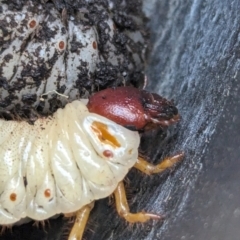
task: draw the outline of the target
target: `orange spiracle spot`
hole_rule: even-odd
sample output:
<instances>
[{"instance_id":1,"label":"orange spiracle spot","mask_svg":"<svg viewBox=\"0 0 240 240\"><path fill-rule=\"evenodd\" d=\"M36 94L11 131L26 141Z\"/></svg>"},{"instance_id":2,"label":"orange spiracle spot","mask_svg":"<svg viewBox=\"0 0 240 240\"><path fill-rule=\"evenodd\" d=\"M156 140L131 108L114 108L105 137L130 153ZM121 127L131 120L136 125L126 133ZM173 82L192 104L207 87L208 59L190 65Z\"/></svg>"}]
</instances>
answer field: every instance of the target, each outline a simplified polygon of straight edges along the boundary
<instances>
[{"instance_id":1,"label":"orange spiracle spot","mask_svg":"<svg viewBox=\"0 0 240 240\"><path fill-rule=\"evenodd\" d=\"M92 45L94 49L97 49L97 42L95 41L93 41Z\"/></svg>"},{"instance_id":2,"label":"orange spiracle spot","mask_svg":"<svg viewBox=\"0 0 240 240\"><path fill-rule=\"evenodd\" d=\"M10 200L12 201L16 201L17 197L17 194L15 193L11 193L10 196Z\"/></svg>"},{"instance_id":3,"label":"orange spiracle spot","mask_svg":"<svg viewBox=\"0 0 240 240\"><path fill-rule=\"evenodd\" d=\"M51 196L51 190L50 189L46 189L44 192L45 197L48 198Z\"/></svg>"},{"instance_id":4,"label":"orange spiracle spot","mask_svg":"<svg viewBox=\"0 0 240 240\"><path fill-rule=\"evenodd\" d=\"M65 42L64 41L60 41L59 44L59 49L62 50L65 48Z\"/></svg>"},{"instance_id":5,"label":"orange spiracle spot","mask_svg":"<svg viewBox=\"0 0 240 240\"><path fill-rule=\"evenodd\" d=\"M35 20L31 20L29 23L29 27L32 28L34 28L36 26L37 22Z\"/></svg>"},{"instance_id":6,"label":"orange spiracle spot","mask_svg":"<svg viewBox=\"0 0 240 240\"><path fill-rule=\"evenodd\" d=\"M104 150L103 153L104 156L108 158L112 158L113 156L113 152L109 150Z\"/></svg>"}]
</instances>

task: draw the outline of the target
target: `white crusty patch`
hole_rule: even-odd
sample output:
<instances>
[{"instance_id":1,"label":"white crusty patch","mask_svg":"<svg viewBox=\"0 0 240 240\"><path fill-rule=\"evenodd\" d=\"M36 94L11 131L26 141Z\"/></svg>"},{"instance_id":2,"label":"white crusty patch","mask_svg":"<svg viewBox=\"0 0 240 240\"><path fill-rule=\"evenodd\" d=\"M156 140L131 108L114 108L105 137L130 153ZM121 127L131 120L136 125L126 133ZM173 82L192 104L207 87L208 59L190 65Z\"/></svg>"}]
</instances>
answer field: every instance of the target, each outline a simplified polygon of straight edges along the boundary
<instances>
[{"instance_id":1,"label":"white crusty patch","mask_svg":"<svg viewBox=\"0 0 240 240\"><path fill-rule=\"evenodd\" d=\"M138 71L142 71L143 63L142 52L144 48L144 39L140 30L124 30L124 34L118 30L112 18L112 14L100 4L95 6L97 12L102 14L100 19L95 22L102 26L101 28L92 22L91 18L87 17L88 9L82 8L77 9L75 14L67 13L65 17L63 13L53 6L48 9L45 5L40 2L32 1L26 1L21 10L17 8L11 8L9 4L0 0L0 102L0 106L5 110L13 110L18 103L21 107L26 104L36 109L40 106L41 113L51 113L55 110L49 109L55 94L49 94L43 105L39 99L42 93L55 90L67 96L72 100L78 99L88 96L89 92L96 91L99 87L99 78L97 74L106 74L105 63L111 70L115 81L126 81L125 77L132 72ZM116 37L125 39L124 46L125 50L121 49L120 39L115 39ZM66 105L65 99L60 99L62 106Z\"/></svg>"}]
</instances>

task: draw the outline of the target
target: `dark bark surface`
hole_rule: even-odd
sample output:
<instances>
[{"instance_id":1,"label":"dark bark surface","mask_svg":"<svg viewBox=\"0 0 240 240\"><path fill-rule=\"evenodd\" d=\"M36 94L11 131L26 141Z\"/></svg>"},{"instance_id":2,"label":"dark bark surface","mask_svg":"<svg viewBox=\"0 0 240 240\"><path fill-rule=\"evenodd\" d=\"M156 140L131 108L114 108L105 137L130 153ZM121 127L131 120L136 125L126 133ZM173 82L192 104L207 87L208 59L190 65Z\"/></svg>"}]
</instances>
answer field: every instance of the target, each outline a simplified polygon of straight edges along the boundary
<instances>
[{"instance_id":1,"label":"dark bark surface","mask_svg":"<svg viewBox=\"0 0 240 240\"><path fill-rule=\"evenodd\" d=\"M164 134L160 132L149 133L142 141L142 149L155 164L162 157L167 156L183 150L186 156L182 164L173 171L150 177L132 170L128 176L127 189L129 193L130 207L132 211L144 210L165 215L165 221L161 222L151 221L146 224L129 225L117 215L113 204L109 204L109 200L102 200L97 202L91 216L85 238L98 240L112 239L116 240L131 239L153 239L170 240L174 239L189 240L200 240L204 239L215 240L239 240L240 231L239 227L240 217L239 197L240 165L239 161L240 149L240 138L238 132L240 128L239 112L240 100L239 54L240 44L239 39L240 5L238 1L219 1L215 0L207 2L203 0L195 1L157 1L151 16L150 27L152 31L152 50L150 54L148 72L149 80L148 88L165 96L174 99L182 116L182 122L172 130L172 137L162 140ZM13 229L13 235L7 232L0 239L64 239L63 234L70 225L60 219L50 221L50 226L44 230L32 227L32 223Z\"/></svg>"}]
</instances>

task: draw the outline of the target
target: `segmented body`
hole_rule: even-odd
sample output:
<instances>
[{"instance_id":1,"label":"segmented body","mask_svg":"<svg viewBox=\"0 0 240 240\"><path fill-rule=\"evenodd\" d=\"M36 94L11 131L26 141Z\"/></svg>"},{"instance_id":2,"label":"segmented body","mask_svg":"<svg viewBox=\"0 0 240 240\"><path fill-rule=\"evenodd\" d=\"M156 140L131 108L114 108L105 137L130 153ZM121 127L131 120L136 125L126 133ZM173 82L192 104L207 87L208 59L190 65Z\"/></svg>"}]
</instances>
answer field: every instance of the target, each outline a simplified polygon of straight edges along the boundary
<instances>
[{"instance_id":1,"label":"segmented body","mask_svg":"<svg viewBox=\"0 0 240 240\"><path fill-rule=\"evenodd\" d=\"M30 112L34 110L39 114L46 115L65 105L67 101L52 92L44 96L46 101L40 101L40 97L44 93L55 90L60 93L69 96L70 101L85 97L90 93L109 87L128 83L132 79L143 80L143 60L142 55L145 41L141 32L137 28L137 24L141 25L141 20L139 16L129 17L122 11L117 12L118 6L112 1L76 1L74 7L57 6L50 1L16 1L8 1L0 0L0 111L10 111L24 117L28 117ZM138 77L133 77L136 73Z\"/></svg>"},{"instance_id":2,"label":"segmented body","mask_svg":"<svg viewBox=\"0 0 240 240\"><path fill-rule=\"evenodd\" d=\"M65 109L60 109L51 117L38 119L32 126L25 122L8 121L0 120L0 224L11 224L25 217L29 217L36 220L41 220L46 219L58 213L68 213L78 210L83 206L97 199L103 198L110 195L115 189L119 181L121 181L136 161L138 156L139 134L129 130L99 115L89 112L84 103L80 101L75 101L66 105Z\"/></svg>"}]
</instances>

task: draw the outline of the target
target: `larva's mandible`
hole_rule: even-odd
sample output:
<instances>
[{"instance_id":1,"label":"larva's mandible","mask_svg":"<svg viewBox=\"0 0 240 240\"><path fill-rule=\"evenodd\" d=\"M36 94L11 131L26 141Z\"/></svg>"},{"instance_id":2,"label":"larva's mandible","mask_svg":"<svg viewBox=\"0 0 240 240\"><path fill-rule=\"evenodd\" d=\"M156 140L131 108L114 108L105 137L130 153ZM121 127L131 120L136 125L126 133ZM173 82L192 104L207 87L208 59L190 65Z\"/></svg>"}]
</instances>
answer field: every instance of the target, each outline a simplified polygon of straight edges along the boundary
<instances>
[{"instance_id":1,"label":"larva's mandible","mask_svg":"<svg viewBox=\"0 0 240 240\"><path fill-rule=\"evenodd\" d=\"M95 200L109 196L116 188L118 183L122 180L129 170L136 162L138 156L139 134L123 127L106 118L96 114L90 113L84 103L80 101L75 101L66 105L65 109L60 109L51 117L38 119L32 126L25 122L9 121L0 120L0 213L0 224L3 225L15 223L22 218L27 217L37 220L44 220L58 213L70 213L78 210L83 206Z\"/></svg>"}]
</instances>

